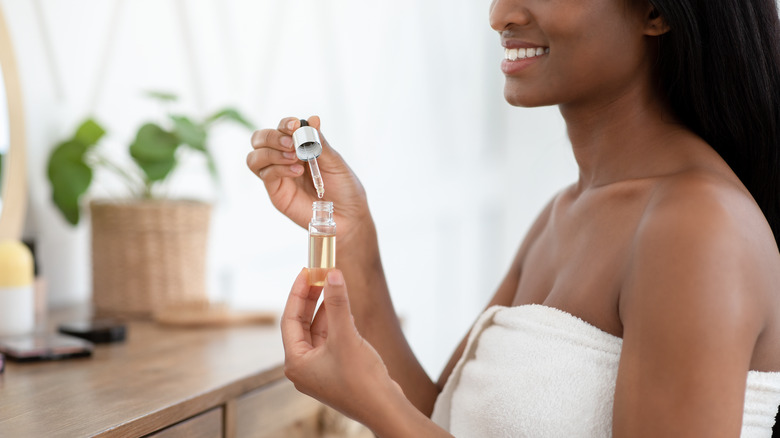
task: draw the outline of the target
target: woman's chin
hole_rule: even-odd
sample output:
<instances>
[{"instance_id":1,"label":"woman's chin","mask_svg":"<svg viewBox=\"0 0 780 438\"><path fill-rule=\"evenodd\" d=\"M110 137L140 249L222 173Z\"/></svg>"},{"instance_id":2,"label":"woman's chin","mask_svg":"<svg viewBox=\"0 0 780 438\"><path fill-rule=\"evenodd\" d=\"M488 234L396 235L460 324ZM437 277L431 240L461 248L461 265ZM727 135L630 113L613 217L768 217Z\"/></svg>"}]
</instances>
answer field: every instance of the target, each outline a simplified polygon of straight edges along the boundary
<instances>
[{"instance_id":1,"label":"woman's chin","mask_svg":"<svg viewBox=\"0 0 780 438\"><path fill-rule=\"evenodd\" d=\"M505 90L504 96L506 101L512 106L529 108L532 107L536 107L549 105L551 104L542 101L536 96L530 96L526 94L522 94Z\"/></svg>"}]
</instances>

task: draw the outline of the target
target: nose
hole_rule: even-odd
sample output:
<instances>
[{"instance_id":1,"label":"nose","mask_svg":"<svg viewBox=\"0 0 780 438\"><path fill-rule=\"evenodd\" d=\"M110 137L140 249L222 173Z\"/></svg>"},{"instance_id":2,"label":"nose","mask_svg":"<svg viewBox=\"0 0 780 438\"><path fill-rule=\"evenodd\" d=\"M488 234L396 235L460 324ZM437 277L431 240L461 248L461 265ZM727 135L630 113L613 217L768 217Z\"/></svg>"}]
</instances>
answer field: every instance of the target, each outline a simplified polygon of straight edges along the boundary
<instances>
[{"instance_id":1,"label":"nose","mask_svg":"<svg viewBox=\"0 0 780 438\"><path fill-rule=\"evenodd\" d=\"M506 30L513 25L519 26L528 25L531 21L531 15L527 8L524 7L524 1L520 0L493 0L490 7L489 19L491 28L499 32Z\"/></svg>"}]
</instances>

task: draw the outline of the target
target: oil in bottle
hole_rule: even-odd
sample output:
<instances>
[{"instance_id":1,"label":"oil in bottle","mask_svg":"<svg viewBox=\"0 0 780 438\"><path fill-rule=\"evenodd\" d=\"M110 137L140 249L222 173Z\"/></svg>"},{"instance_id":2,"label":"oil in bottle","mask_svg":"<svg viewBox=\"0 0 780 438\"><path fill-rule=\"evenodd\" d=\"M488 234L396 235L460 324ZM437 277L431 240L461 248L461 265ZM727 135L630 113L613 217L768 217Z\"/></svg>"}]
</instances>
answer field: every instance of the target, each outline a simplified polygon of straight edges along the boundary
<instances>
[{"instance_id":1,"label":"oil in bottle","mask_svg":"<svg viewBox=\"0 0 780 438\"><path fill-rule=\"evenodd\" d=\"M312 218L309 224L309 258L308 262L309 276L309 284L315 286L323 286L328 271L335 267L336 249L336 225L333 219L333 202L315 201L312 206L313 213Z\"/></svg>"}]
</instances>

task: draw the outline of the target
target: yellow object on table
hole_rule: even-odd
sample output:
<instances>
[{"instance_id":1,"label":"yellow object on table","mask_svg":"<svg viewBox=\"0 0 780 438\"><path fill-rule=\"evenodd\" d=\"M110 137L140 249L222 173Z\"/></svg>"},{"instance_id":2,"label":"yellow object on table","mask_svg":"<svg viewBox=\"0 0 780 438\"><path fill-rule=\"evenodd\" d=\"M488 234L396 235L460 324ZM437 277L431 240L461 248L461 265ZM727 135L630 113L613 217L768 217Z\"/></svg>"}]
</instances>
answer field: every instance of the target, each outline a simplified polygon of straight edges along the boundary
<instances>
[{"instance_id":1,"label":"yellow object on table","mask_svg":"<svg viewBox=\"0 0 780 438\"><path fill-rule=\"evenodd\" d=\"M26 246L17 240L5 240L0 242L0 336L8 336L28 333L33 331L34 327L34 267L32 254Z\"/></svg>"}]
</instances>

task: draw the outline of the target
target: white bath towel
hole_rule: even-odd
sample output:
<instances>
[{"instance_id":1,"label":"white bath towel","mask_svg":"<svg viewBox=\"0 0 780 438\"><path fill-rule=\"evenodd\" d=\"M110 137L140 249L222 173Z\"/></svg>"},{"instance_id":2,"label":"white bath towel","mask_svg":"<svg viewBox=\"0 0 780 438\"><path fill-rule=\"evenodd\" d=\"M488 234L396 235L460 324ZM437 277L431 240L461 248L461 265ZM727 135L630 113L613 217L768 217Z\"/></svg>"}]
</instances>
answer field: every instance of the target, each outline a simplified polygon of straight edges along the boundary
<instances>
[{"instance_id":1,"label":"white bath towel","mask_svg":"<svg viewBox=\"0 0 780 438\"><path fill-rule=\"evenodd\" d=\"M480 316L470 334L465 351L436 402L432 419L458 438L479 437L611 437L613 400L622 340L564 311L541 305L525 305L513 307L493 306ZM780 400L780 373L749 371L748 376L741 438L769 437Z\"/></svg>"}]
</instances>

